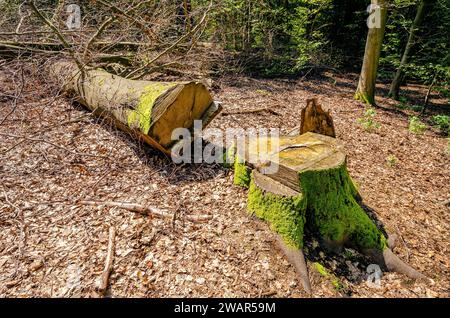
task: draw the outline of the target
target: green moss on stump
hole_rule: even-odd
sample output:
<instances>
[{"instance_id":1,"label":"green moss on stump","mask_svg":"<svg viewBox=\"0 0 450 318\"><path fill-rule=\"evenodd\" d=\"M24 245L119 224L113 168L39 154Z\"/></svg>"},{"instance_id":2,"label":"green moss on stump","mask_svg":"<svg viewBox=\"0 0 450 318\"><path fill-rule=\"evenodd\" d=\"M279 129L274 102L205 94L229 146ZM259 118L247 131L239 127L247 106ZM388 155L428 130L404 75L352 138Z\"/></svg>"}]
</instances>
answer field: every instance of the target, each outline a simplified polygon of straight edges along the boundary
<instances>
[{"instance_id":1,"label":"green moss on stump","mask_svg":"<svg viewBox=\"0 0 450 318\"><path fill-rule=\"evenodd\" d=\"M248 209L257 216L269 222L272 229L282 236L287 244L299 248L303 245L303 229L307 219L306 225L326 241L343 245L347 244L362 249L373 249L382 250L387 247L386 239L382 233L359 205L355 199L359 196L356 188L348 173L345 163L336 168L321 170L309 170L300 173L301 195L294 197L286 197L275 195L271 193L263 193L252 180L250 184L250 190L248 196Z\"/></svg>"},{"instance_id":2,"label":"green moss on stump","mask_svg":"<svg viewBox=\"0 0 450 318\"><path fill-rule=\"evenodd\" d=\"M343 243L348 243L362 249L373 249L383 250L386 246L386 239L382 233L355 200L357 193L356 189L348 174L345 163L339 167L331 169L316 171L307 171L300 173L300 179L301 187L307 199L307 213L311 222L310 227L319 233L321 237L332 242Z\"/></svg>"},{"instance_id":3,"label":"green moss on stump","mask_svg":"<svg viewBox=\"0 0 450 318\"><path fill-rule=\"evenodd\" d=\"M287 246L299 249L303 247L303 240L305 219L306 201L302 194L290 197L272 194L260 190L253 180L251 180L248 196L248 209L250 213L253 213L260 218L266 220L270 225L271 229L279 234L285 242Z\"/></svg>"},{"instance_id":4,"label":"green moss on stump","mask_svg":"<svg viewBox=\"0 0 450 318\"><path fill-rule=\"evenodd\" d=\"M321 264L317 262L315 262L314 261L313 266L317 271L320 275L330 280L335 289L338 290L344 289L344 286L337 277L333 274L329 273L325 267Z\"/></svg>"},{"instance_id":5,"label":"green moss on stump","mask_svg":"<svg viewBox=\"0 0 450 318\"><path fill-rule=\"evenodd\" d=\"M248 188L250 184L251 174L251 169L247 167L244 160L240 158L236 155L235 157L234 166L234 184L237 185L247 188Z\"/></svg>"}]
</instances>

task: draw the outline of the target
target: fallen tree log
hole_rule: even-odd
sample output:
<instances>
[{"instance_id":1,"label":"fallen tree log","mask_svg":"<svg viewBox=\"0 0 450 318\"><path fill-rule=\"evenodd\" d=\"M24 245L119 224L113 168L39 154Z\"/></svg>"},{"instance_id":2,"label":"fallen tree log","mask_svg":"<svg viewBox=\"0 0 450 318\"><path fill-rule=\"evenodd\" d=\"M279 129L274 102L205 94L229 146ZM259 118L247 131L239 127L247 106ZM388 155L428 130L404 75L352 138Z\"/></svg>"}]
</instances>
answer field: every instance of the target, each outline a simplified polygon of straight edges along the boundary
<instances>
[{"instance_id":1,"label":"fallen tree log","mask_svg":"<svg viewBox=\"0 0 450 318\"><path fill-rule=\"evenodd\" d=\"M276 140L263 136L257 136L250 139L247 144L244 162L235 161L235 178L241 185L246 183L249 188L247 205L249 212L268 222L271 228L282 238L284 246L283 250L289 261L293 264L306 291L310 290L309 282L305 277L307 271L302 256L305 229L317 236L322 244L329 250L340 252L344 246L355 248L371 258L384 269L401 273L415 279L426 279L426 277L399 259L390 249L390 242L382 230L380 230L359 204L361 198L356 187L347 170L347 160L341 143L334 138L309 132L299 136L281 136ZM263 162L253 160L259 157L264 157ZM265 152L264 156L258 153L261 149ZM267 146L261 148L262 143Z\"/></svg>"},{"instance_id":2,"label":"fallen tree log","mask_svg":"<svg viewBox=\"0 0 450 318\"><path fill-rule=\"evenodd\" d=\"M204 128L222 108L213 101L210 91L200 82L157 82L129 80L98 69L85 70L84 77L74 64L69 62L59 62L51 67L51 75L61 83L65 91L75 94L77 100L91 110L97 115L106 118L120 129L130 133L157 149L167 154L171 154L171 148L176 143L172 138L173 129L180 128L192 129L195 120L201 120Z\"/></svg>"}]
</instances>

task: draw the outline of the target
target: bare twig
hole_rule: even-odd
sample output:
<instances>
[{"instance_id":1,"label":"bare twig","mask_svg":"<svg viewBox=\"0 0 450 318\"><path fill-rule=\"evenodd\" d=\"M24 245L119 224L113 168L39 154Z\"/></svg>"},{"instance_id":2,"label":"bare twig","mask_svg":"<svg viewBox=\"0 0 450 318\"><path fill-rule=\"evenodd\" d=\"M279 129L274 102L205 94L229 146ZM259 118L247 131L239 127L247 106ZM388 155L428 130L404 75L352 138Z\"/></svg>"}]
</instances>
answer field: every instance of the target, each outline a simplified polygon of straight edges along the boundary
<instances>
[{"instance_id":1,"label":"bare twig","mask_svg":"<svg viewBox=\"0 0 450 318\"><path fill-rule=\"evenodd\" d=\"M102 0L98 0L99 3L109 7L112 11L120 15L121 16L126 18L131 21L138 26L150 36L153 37L154 35L152 31L148 28L144 22L138 20L134 17L129 15L129 13L137 8L141 5L143 4L143 3L139 4L134 8L130 9L129 11L125 11L112 4L107 1ZM149 1L142 1L145 3Z\"/></svg>"},{"instance_id":2,"label":"bare twig","mask_svg":"<svg viewBox=\"0 0 450 318\"><path fill-rule=\"evenodd\" d=\"M85 60L88 54L90 47L94 42L103 32L115 19L114 17L109 17L104 21L98 29L91 37L87 43L83 53L83 60Z\"/></svg>"},{"instance_id":3,"label":"bare twig","mask_svg":"<svg viewBox=\"0 0 450 318\"><path fill-rule=\"evenodd\" d=\"M199 22L191 31L187 33L182 36L170 46L164 50L159 54L147 63L141 67L134 70L130 73L128 74L127 78L136 79L142 78L141 77L146 74L143 74L135 76L137 74L141 72L147 68L162 57L163 56L168 53L172 50L183 41L191 35L196 33L196 32L202 25L205 21L207 16L211 9L212 5L213 2L211 1L207 9L204 13L202 18Z\"/></svg>"},{"instance_id":4,"label":"bare twig","mask_svg":"<svg viewBox=\"0 0 450 318\"><path fill-rule=\"evenodd\" d=\"M222 112L221 115L224 116L240 114L247 114L263 112L267 112L271 114L277 115L279 116L280 114L268 107L266 108L260 108L256 109L239 111L231 112Z\"/></svg>"},{"instance_id":5,"label":"bare twig","mask_svg":"<svg viewBox=\"0 0 450 318\"><path fill-rule=\"evenodd\" d=\"M117 207L133 212L154 217L173 220L174 214L169 212L166 210L151 206L144 206L139 204L123 202L103 201L80 200L75 203L78 204L94 206L102 206ZM195 223L199 223L208 221L212 219L212 215L200 215L196 216L190 215L185 215L184 218L189 221Z\"/></svg>"},{"instance_id":6,"label":"bare twig","mask_svg":"<svg viewBox=\"0 0 450 318\"><path fill-rule=\"evenodd\" d=\"M74 51L69 43L65 38L64 36L55 25L42 14L36 6L34 2L35 1L29 1L30 5L32 9L36 14L45 24L49 26L51 30L52 30L62 43L64 46L69 52L71 56L74 60L81 73L84 74L84 66L83 64L76 55Z\"/></svg>"},{"instance_id":7,"label":"bare twig","mask_svg":"<svg viewBox=\"0 0 450 318\"><path fill-rule=\"evenodd\" d=\"M115 244L115 238L116 234L114 226L110 226L109 231L108 247L106 260L105 261L105 265L101 278L99 286L97 288L98 293L103 297L107 289L110 275L113 267L114 256Z\"/></svg>"}]
</instances>

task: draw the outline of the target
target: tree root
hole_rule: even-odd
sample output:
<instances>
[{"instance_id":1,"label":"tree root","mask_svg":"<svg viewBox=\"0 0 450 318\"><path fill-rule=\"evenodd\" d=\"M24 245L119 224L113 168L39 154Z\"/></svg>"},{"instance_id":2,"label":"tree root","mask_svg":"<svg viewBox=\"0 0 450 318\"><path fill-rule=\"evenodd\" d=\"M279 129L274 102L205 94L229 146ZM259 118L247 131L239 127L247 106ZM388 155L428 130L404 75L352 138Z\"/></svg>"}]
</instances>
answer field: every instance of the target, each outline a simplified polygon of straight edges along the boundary
<instances>
[{"instance_id":1,"label":"tree root","mask_svg":"<svg viewBox=\"0 0 450 318\"><path fill-rule=\"evenodd\" d=\"M394 254L390 248L386 248L382 251L378 250L368 250L364 251L364 255L365 254L372 258L380 265L389 271L398 273L403 274L413 279L423 280L430 281L426 276L414 269L410 266L404 262L397 256Z\"/></svg>"},{"instance_id":2,"label":"tree root","mask_svg":"<svg viewBox=\"0 0 450 318\"><path fill-rule=\"evenodd\" d=\"M397 244L397 240L398 236L395 234L388 234L387 244L390 249L393 250Z\"/></svg>"},{"instance_id":3,"label":"tree root","mask_svg":"<svg viewBox=\"0 0 450 318\"><path fill-rule=\"evenodd\" d=\"M311 294L312 292L306 263L302 249L291 248L286 245L281 237L277 235L277 243L278 245L285 255L287 259L294 267L297 273L299 279L306 293Z\"/></svg>"}]
</instances>

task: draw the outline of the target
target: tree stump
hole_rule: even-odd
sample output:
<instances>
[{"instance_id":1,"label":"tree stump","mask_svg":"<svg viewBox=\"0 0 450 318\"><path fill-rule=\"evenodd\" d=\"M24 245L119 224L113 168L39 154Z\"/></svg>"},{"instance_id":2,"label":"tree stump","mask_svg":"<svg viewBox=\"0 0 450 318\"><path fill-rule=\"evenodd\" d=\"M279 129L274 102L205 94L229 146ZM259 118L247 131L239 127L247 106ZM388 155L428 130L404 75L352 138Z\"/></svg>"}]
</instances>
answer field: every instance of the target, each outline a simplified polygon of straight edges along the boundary
<instances>
[{"instance_id":1,"label":"tree stump","mask_svg":"<svg viewBox=\"0 0 450 318\"><path fill-rule=\"evenodd\" d=\"M275 143L267 138L267 159L264 163L251 165L255 169L251 175L248 197L248 211L268 222L273 230L280 235L288 251L299 250L303 247L305 226L327 246L337 251L344 246L355 248L370 256L378 263L386 269L403 273L413 278L423 278L425 277L404 263L392 253L388 246L386 237L377 227L358 203L359 197L358 191L347 170L346 156L341 143L334 138L310 132L297 136L281 136L278 141L279 146L272 149ZM262 139L267 137L259 137L249 141L246 162L250 166L252 154L256 154ZM263 175L268 165L277 165L279 170L274 173ZM306 269L302 269L300 278L303 282ZM295 263L296 268L302 265Z\"/></svg>"},{"instance_id":2,"label":"tree stump","mask_svg":"<svg viewBox=\"0 0 450 318\"><path fill-rule=\"evenodd\" d=\"M319 103L318 103L316 98L307 100L307 106L302 109L301 113L300 134L303 134L307 132L312 132L328 136L335 137L335 131L334 127L333 120L329 112L324 111Z\"/></svg>"}]
</instances>

